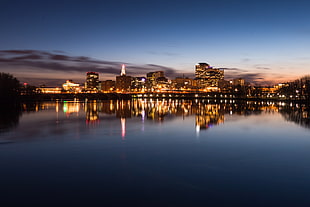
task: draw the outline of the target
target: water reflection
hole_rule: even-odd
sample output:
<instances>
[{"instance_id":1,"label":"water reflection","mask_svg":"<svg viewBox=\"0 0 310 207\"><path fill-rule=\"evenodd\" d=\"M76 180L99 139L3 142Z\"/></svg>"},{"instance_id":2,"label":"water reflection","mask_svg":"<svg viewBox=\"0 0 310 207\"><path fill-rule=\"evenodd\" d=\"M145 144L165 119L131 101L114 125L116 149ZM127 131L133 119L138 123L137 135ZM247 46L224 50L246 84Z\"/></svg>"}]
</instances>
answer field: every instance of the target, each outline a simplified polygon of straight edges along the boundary
<instances>
[{"instance_id":1,"label":"water reflection","mask_svg":"<svg viewBox=\"0 0 310 207\"><path fill-rule=\"evenodd\" d=\"M283 104L279 109L279 111L287 121L291 121L296 123L303 127L308 128L310 128L310 110L309 105L302 104L304 105L296 104Z\"/></svg>"},{"instance_id":2,"label":"water reflection","mask_svg":"<svg viewBox=\"0 0 310 207\"><path fill-rule=\"evenodd\" d=\"M86 102L84 110L85 110L86 114L86 123L95 123L99 121L99 110L100 104L96 101L92 101L94 102Z\"/></svg>"},{"instance_id":3,"label":"water reflection","mask_svg":"<svg viewBox=\"0 0 310 207\"><path fill-rule=\"evenodd\" d=\"M25 113L36 112L44 110L55 110L58 119L59 114L64 114L68 119L72 116L83 117L87 124L99 124L100 118L106 115L114 116L120 120L122 138L125 138L126 133L125 124L127 119L134 117L141 118L142 122L149 120L161 123L173 119L181 118L185 119L190 116L195 116L195 126L197 133L201 130L206 130L213 126L225 123L225 118L234 115L246 116L253 115L257 115L263 113L276 113L280 112L286 120L292 121L306 128L310 128L309 109L308 105L289 104L280 102L255 102L237 101L199 100L160 99L136 99L134 100L118 100L96 101L66 101L35 103L22 104L22 107L6 106L1 107L0 127L1 131L11 128L17 125L22 112Z\"/></svg>"},{"instance_id":4,"label":"water reflection","mask_svg":"<svg viewBox=\"0 0 310 207\"><path fill-rule=\"evenodd\" d=\"M0 108L0 132L3 132L15 127L18 125L19 119L22 113L21 107L19 105L15 104L2 104Z\"/></svg>"},{"instance_id":5,"label":"water reflection","mask_svg":"<svg viewBox=\"0 0 310 207\"><path fill-rule=\"evenodd\" d=\"M38 204L38 197L44 204L53 195L52 201L74 205L84 203L107 201L108 204L119 200L127 205L141 200L141 206L159 200L154 206L160 206L162 201L182 206L248 206L261 206L267 203L273 206L305 206L309 203L308 195L310 183L309 176L309 131L287 122L284 118L309 128L309 106L278 102L246 102L210 100L137 99L129 101L114 100L100 101L61 101L23 104L14 111L7 106L3 107L1 112L9 115L0 117L1 123L18 126L9 132L0 133L0 162L2 167L0 173L3 200L13 206L21 206L25 203L30 204Z\"/></svg>"}]
</instances>

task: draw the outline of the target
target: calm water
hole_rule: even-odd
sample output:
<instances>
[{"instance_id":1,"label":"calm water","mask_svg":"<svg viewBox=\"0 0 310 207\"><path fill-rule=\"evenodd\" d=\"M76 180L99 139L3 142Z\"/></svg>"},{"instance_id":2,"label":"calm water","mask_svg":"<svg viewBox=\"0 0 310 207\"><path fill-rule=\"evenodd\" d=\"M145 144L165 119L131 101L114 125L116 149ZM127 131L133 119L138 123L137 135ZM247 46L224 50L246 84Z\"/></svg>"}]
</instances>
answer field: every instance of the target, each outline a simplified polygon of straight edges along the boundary
<instances>
[{"instance_id":1,"label":"calm water","mask_svg":"<svg viewBox=\"0 0 310 207\"><path fill-rule=\"evenodd\" d=\"M27 204L45 206L65 206L72 205L95 206L219 206L310 206L310 114L308 105L265 102L246 102L199 100L190 101L184 100L135 100L131 101L66 101L22 104L21 108L12 106L2 106L0 120L0 199L1 206L23 206Z\"/></svg>"}]
</instances>

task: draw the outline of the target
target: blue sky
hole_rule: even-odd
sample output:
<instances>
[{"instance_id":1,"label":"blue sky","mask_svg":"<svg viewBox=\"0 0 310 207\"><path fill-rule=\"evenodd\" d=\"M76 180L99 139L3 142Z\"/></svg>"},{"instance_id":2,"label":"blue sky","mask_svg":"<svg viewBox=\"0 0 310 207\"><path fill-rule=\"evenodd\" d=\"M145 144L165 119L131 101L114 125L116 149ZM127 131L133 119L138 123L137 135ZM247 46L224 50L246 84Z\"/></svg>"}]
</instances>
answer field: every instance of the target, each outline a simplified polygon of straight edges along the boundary
<instances>
[{"instance_id":1,"label":"blue sky","mask_svg":"<svg viewBox=\"0 0 310 207\"><path fill-rule=\"evenodd\" d=\"M215 67L225 68L225 79L241 77L257 83L265 83L287 81L309 74L310 58L310 1L277 1L273 0L249 1L238 0L234 1L221 0L213 1L182 0L176 1L119 0L109 1L25 1L5 0L0 2L0 24L1 28L0 47L0 72L11 72L23 81L32 82L36 84L56 84L61 83L66 79L73 79L80 83L84 80L86 71L99 71L101 80L112 79L119 73L122 63L127 64L127 75L145 75L148 71L164 70L170 78L184 74L193 77L194 73L194 65L199 62L206 62ZM63 58L52 58L61 54ZM67 77L69 72L71 77Z\"/></svg>"}]
</instances>

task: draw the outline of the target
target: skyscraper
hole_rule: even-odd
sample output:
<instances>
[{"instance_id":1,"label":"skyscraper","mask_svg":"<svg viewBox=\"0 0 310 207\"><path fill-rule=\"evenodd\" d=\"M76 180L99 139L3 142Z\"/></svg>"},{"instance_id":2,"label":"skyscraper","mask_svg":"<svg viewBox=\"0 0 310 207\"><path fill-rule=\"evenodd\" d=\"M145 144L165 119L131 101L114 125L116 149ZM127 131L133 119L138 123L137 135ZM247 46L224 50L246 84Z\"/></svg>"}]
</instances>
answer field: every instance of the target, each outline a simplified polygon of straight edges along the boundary
<instances>
[{"instance_id":1,"label":"skyscraper","mask_svg":"<svg viewBox=\"0 0 310 207\"><path fill-rule=\"evenodd\" d=\"M211 67L210 66L210 65L206 63L199 63L195 65L195 78L197 79L201 79L206 78L207 74L207 70L213 68Z\"/></svg>"},{"instance_id":2,"label":"skyscraper","mask_svg":"<svg viewBox=\"0 0 310 207\"><path fill-rule=\"evenodd\" d=\"M131 76L127 76L126 73L126 69L124 64L123 63L121 70L121 74L120 76L116 76L116 89L123 92L128 91L130 91L131 84L132 78Z\"/></svg>"},{"instance_id":3,"label":"skyscraper","mask_svg":"<svg viewBox=\"0 0 310 207\"><path fill-rule=\"evenodd\" d=\"M224 79L224 70L222 69L217 69L210 66L209 64L205 63L197 63L195 67L195 78L199 87L204 88L211 87L216 88L218 87L218 83L219 81Z\"/></svg>"},{"instance_id":4,"label":"skyscraper","mask_svg":"<svg viewBox=\"0 0 310 207\"><path fill-rule=\"evenodd\" d=\"M85 89L86 90L88 91L97 90L99 89L99 74L96 72L87 72L86 76Z\"/></svg>"}]
</instances>

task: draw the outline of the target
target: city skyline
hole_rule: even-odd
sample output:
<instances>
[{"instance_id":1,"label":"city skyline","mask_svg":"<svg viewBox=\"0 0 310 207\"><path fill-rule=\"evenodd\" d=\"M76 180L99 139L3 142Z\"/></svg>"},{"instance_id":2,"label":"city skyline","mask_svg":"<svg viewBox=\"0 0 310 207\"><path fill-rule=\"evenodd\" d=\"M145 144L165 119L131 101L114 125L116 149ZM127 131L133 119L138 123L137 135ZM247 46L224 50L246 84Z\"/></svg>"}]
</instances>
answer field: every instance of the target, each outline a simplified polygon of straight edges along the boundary
<instances>
[{"instance_id":1,"label":"city skyline","mask_svg":"<svg viewBox=\"0 0 310 207\"><path fill-rule=\"evenodd\" d=\"M89 71L99 72L102 80L113 79L120 74L120 68L122 64L126 64L127 74L133 76L141 76L149 72L161 70L171 79L175 77L184 75L193 78L195 71L195 63L206 62L216 68L225 68L225 79L242 78L257 84L269 84L290 81L309 74L308 70L310 65L309 33L310 29L306 20L310 17L307 9L310 5L307 1L272 1L249 2L240 0L232 2L223 0L219 1L129 1L94 1L90 3L85 1L50 1L46 2L34 1L3 1L0 11L2 32L0 42L0 71L11 73L23 82L35 85L43 84L50 85L62 84L67 78L82 83L85 79L85 73Z\"/></svg>"}]
</instances>

